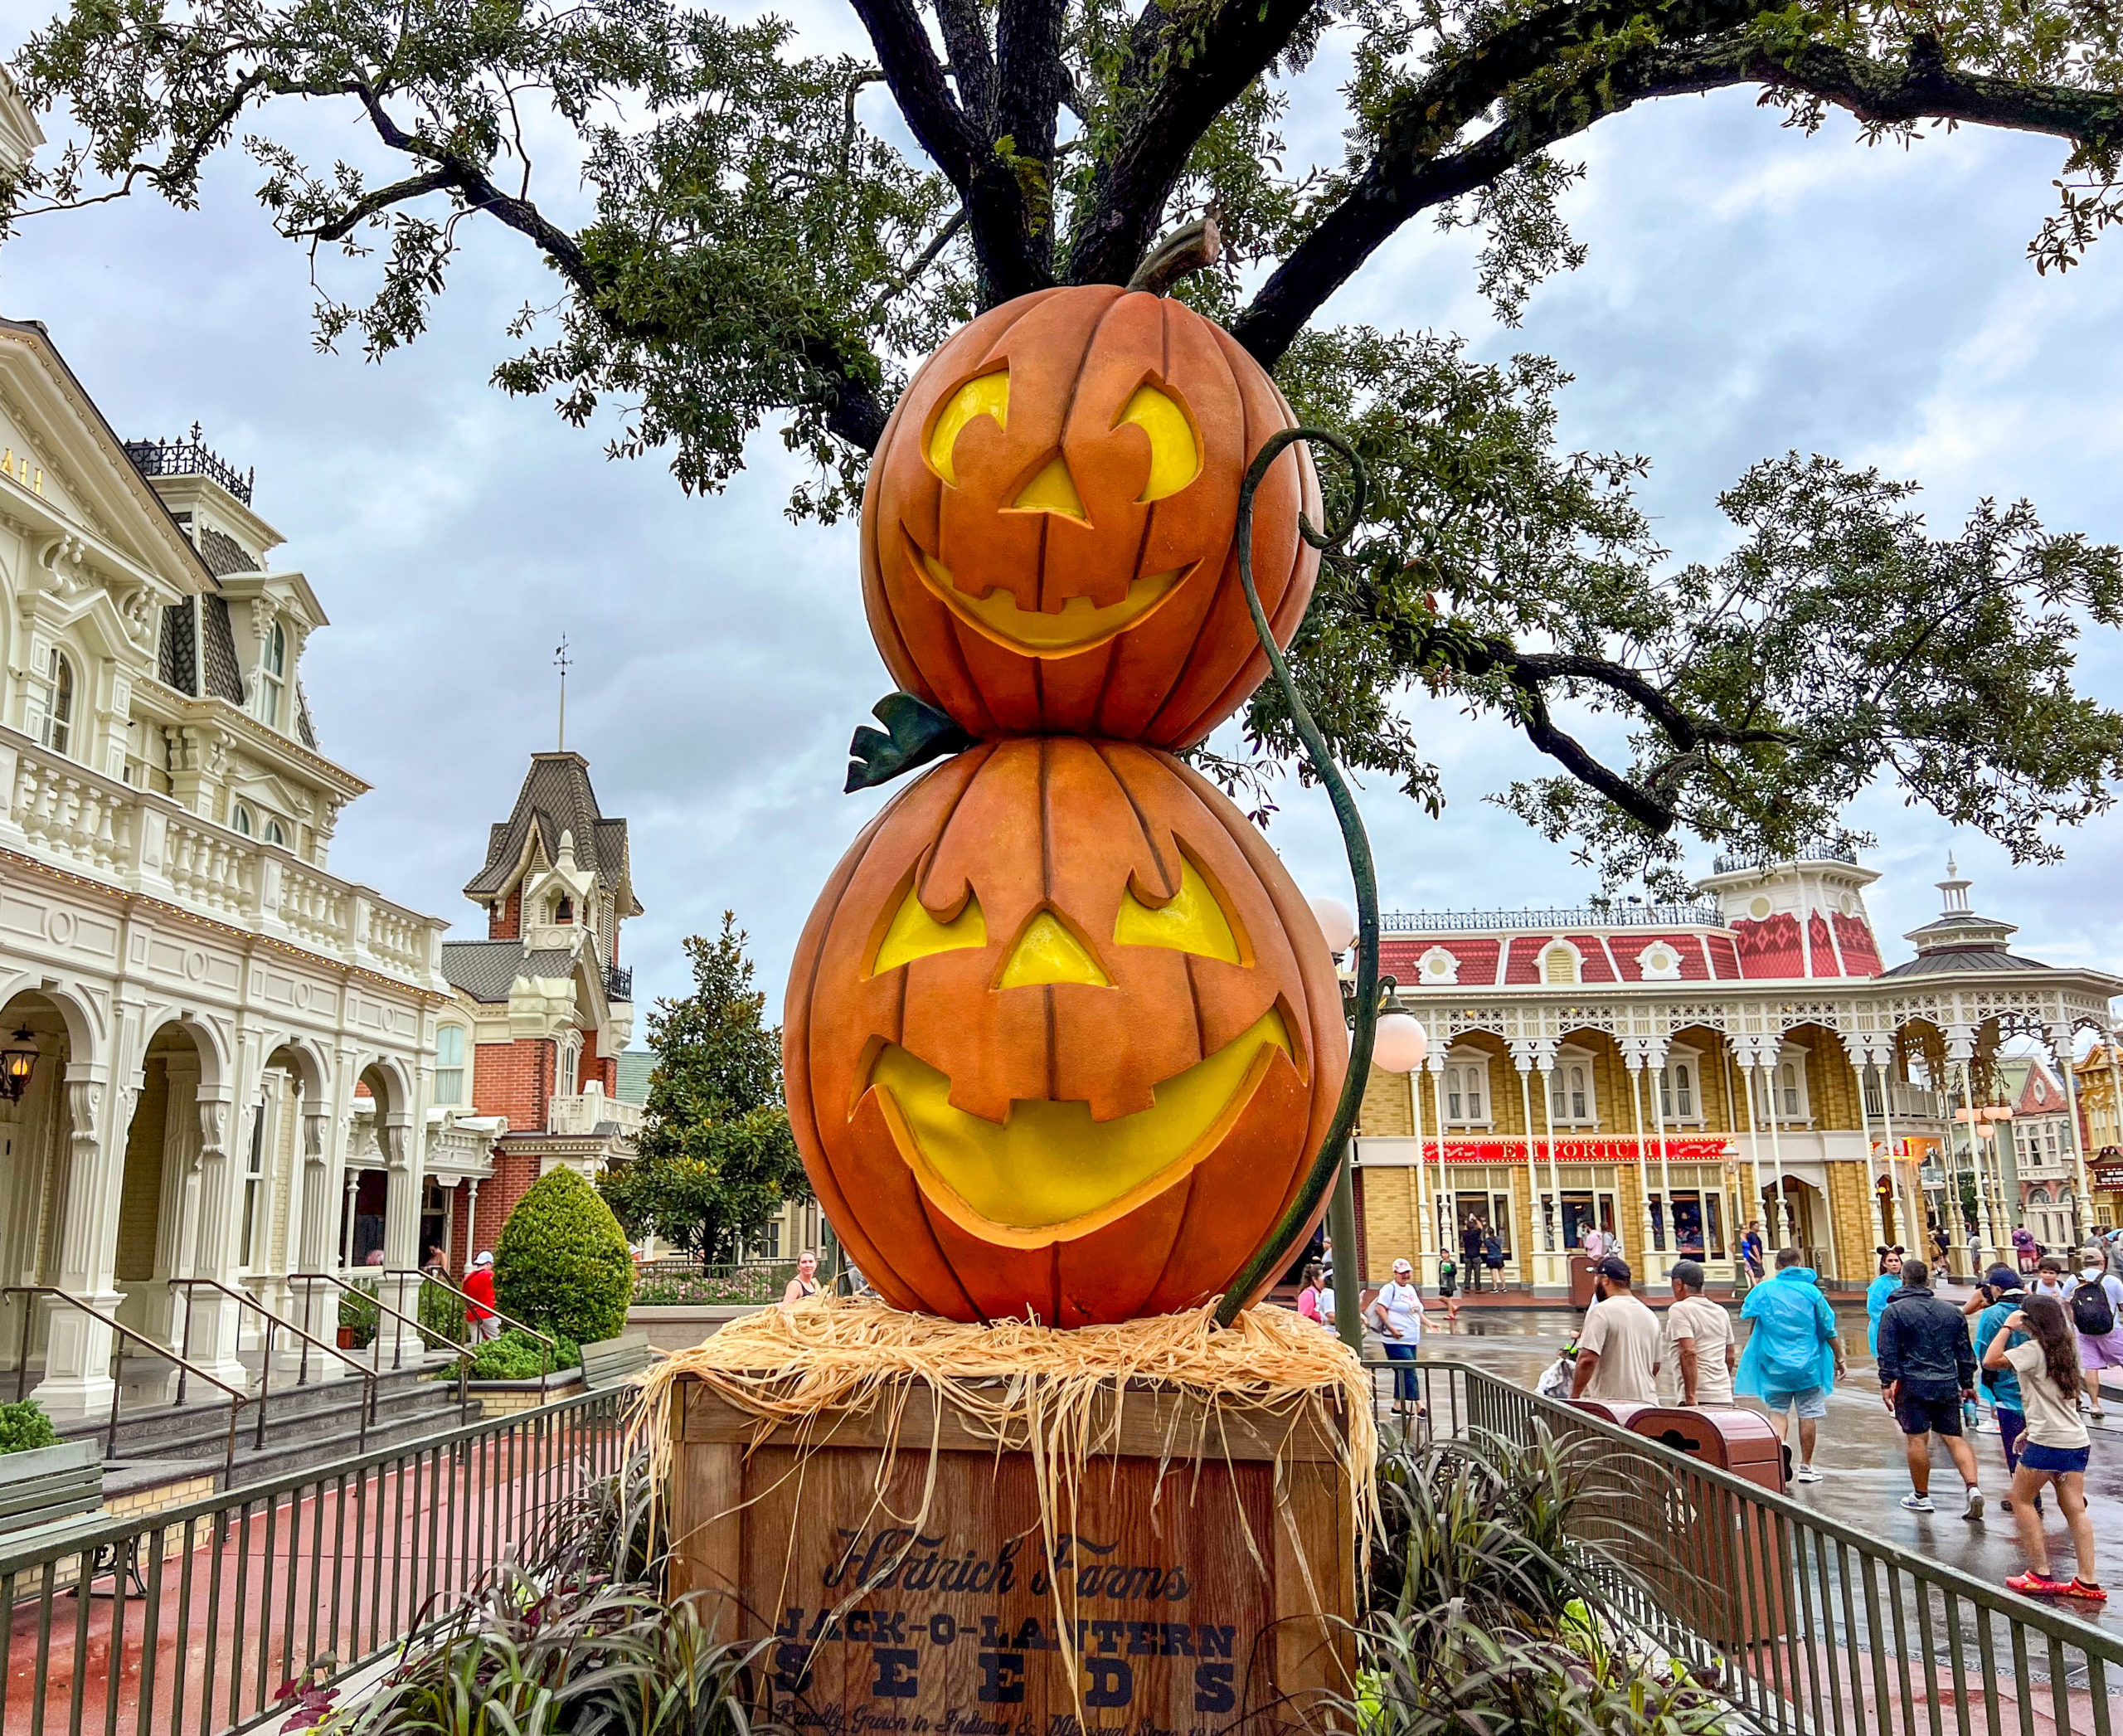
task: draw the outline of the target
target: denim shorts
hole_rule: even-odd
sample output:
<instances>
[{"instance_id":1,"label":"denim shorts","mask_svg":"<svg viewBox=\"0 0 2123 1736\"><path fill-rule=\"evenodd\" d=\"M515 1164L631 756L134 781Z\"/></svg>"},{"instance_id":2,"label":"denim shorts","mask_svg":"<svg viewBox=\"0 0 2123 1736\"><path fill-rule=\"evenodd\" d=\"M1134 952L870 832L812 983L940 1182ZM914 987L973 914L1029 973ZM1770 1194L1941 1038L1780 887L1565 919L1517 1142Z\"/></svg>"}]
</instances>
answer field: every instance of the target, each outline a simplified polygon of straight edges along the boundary
<instances>
[{"instance_id":1,"label":"denim shorts","mask_svg":"<svg viewBox=\"0 0 2123 1736\"><path fill-rule=\"evenodd\" d=\"M1799 1390L1768 1390L1761 1395L1763 1403L1773 1416L1780 1416L1795 1405L1800 1420L1819 1420L1826 1416L1828 1397L1825 1388L1815 1387Z\"/></svg>"},{"instance_id":2,"label":"denim shorts","mask_svg":"<svg viewBox=\"0 0 2123 1736\"><path fill-rule=\"evenodd\" d=\"M2027 1442L2020 1448L2019 1462L2022 1466L2045 1473L2062 1475L2083 1471L2088 1467L2090 1447L2065 1448L2047 1447Z\"/></svg>"}]
</instances>

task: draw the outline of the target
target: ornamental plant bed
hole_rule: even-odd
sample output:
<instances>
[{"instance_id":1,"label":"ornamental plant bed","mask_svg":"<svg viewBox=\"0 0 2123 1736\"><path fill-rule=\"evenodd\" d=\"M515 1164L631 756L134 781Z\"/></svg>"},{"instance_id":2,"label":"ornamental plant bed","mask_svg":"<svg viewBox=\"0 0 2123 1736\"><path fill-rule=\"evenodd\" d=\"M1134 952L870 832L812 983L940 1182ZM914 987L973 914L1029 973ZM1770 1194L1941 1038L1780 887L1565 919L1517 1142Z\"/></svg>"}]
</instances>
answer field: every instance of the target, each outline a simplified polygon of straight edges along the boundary
<instances>
[{"instance_id":1,"label":"ornamental plant bed","mask_svg":"<svg viewBox=\"0 0 2123 1736\"><path fill-rule=\"evenodd\" d=\"M745 1388L789 1390L786 1365L728 1379L681 1366L651 1383L652 1411L669 1445L673 1593L729 1597L746 1638L764 1643L755 1714L790 1728L974 1736L1204 1736L1235 1729L1323 1729L1331 1697L1352 1692L1359 1519L1371 1493L1352 1473L1346 1395L1331 1384L1247 1394L1125 1378L1100 1385L1094 1370L973 1383L906 1370L866 1381L858 1398L768 1416ZM744 1322L692 1356L754 1325Z\"/></svg>"}]
</instances>

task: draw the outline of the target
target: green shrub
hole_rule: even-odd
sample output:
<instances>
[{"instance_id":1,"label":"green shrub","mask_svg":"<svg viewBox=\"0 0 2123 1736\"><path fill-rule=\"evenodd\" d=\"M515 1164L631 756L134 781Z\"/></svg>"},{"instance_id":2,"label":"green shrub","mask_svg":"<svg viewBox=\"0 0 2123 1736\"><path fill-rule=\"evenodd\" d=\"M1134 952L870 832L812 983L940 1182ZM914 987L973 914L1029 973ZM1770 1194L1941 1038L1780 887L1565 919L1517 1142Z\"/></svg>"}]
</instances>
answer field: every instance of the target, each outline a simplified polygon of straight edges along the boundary
<instances>
[{"instance_id":1,"label":"green shrub","mask_svg":"<svg viewBox=\"0 0 2123 1736\"><path fill-rule=\"evenodd\" d=\"M545 1347L529 1333L510 1328L499 1339L480 1343L471 1349L469 1378L475 1380L536 1379L547 1367ZM559 1337L550 1366L556 1372L581 1366L580 1345L564 1335Z\"/></svg>"},{"instance_id":2,"label":"green shrub","mask_svg":"<svg viewBox=\"0 0 2123 1736\"><path fill-rule=\"evenodd\" d=\"M60 1439L50 1419L35 1399L27 1399L0 1404L0 1455L58 1445Z\"/></svg>"},{"instance_id":3,"label":"green shrub","mask_svg":"<svg viewBox=\"0 0 2123 1736\"><path fill-rule=\"evenodd\" d=\"M463 1301L449 1289L432 1281L424 1281L419 1293L415 1315L423 1330L425 1341L430 1349L458 1345L464 1340L467 1326Z\"/></svg>"},{"instance_id":4,"label":"green shrub","mask_svg":"<svg viewBox=\"0 0 2123 1736\"><path fill-rule=\"evenodd\" d=\"M501 1311L541 1330L584 1343L615 1337L624 1329L635 1275L631 1252L618 1221L590 1184L573 1170L556 1168L524 1194L505 1224L494 1248L497 1299Z\"/></svg>"},{"instance_id":5,"label":"green shrub","mask_svg":"<svg viewBox=\"0 0 2123 1736\"><path fill-rule=\"evenodd\" d=\"M375 1342L382 1315L377 1299L365 1290L350 1289L341 1292L337 1323L342 1327L352 1329L352 1349L367 1349Z\"/></svg>"}]
</instances>

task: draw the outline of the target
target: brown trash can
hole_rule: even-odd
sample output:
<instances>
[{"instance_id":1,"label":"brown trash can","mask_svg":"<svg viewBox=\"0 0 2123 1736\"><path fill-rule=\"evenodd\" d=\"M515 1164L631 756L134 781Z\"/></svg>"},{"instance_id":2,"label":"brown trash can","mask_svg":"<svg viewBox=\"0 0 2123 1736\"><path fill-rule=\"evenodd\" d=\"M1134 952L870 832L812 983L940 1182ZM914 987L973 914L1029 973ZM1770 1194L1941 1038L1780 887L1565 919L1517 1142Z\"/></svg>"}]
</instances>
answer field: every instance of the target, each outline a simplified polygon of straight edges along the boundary
<instances>
[{"instance_id":1,"label":"brown trash can","mask_svg":"<svg viewBox=\"0 0 2123 1736\"><path fill-rule=\"evenodd\" d=\"M1776 1515L1732 1491L1683 1476L1643 1515L1654 1545L1652 1575L1691 1627L1722 1643L1743 1647L1778 1642L1790 1630L1790 1559L1786 1531ZM1776 1495L1785 1492L1789 1455L1766 1419L1750 1410L1632 1406L1622 1427Z\"/></svg>"},{"instance_id":2,"label":"brown trash can","mask_svg":"<svg viewBox=\"0 0 2123 1736\"><path fill-rule=\"evenodd\" d=\"M1590 1308L1594 1300L1595 1262L1581 1255L1572 1255L1567 1261L1570 1306L1581 1310Z\"/></svg>"}]
</instances>

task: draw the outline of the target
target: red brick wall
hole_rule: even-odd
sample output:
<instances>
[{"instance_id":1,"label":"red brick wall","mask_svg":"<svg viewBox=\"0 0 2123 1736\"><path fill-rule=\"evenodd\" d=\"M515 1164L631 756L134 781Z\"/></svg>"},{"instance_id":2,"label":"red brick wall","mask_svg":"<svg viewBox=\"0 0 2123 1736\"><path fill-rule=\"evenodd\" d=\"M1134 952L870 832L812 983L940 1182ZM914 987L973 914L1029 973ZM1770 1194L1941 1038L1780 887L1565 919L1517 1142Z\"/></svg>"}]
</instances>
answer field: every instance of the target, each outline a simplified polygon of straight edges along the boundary
<instances>
[{"instance_id":1,"label":"red brick wall","mask_svg":"<svg viewBox=\"0 0 2123 1736\"><path fill-rule=\"evenodd\" d=\"M498 909L490 905L488 938L492 940L519 939L521 933L521 886L511 891Z\"/></svg>"},{"instance_id":2,"label":"red brick wall","mask_svg":"<svg viewBox=\"0 0 2123 1736\"><path fill-rule=\"evenodd\" d=\"M504 1147L493 1157L493 1175L480 1183L475 1219L469 1241L464 1237L463 1198L459 1201L458 1247L453 1252L453 1267L461 1272L480 1250L492 1251L507 1219L518 1202L538 1179L537 1160L529 1153L510 1153Z\"/></svg>"},{"instance_id":3,"label":"red brick wall","mask_svg":"<svg viewBox=\"0 0 2123 1736\"><path fill-rule=\"evenodd\" d=\"M581 1058L579 1077L575 1089L579 1094L592 1079L600 1082L606 1097L616 1097L616 1058L600 1057L597 1033L593 1029L584 1032L584 1046Z\"/></svg>"},{"instance_id":4,"label":"red brick wall","mask_svg":"<svg viewBox=\"0 0 2123 1736\"><path fill-rule=\"evenodd\" d=\"M547 1126L550 1099L555 1093L554 1073L557 1065L556 1043L547 1038L523 1038L504 1043L475 1044L473 1089L474 1107L479 1115L505 1115L513 1131L542 1131Z\"/></svg>"}]
</instances>

